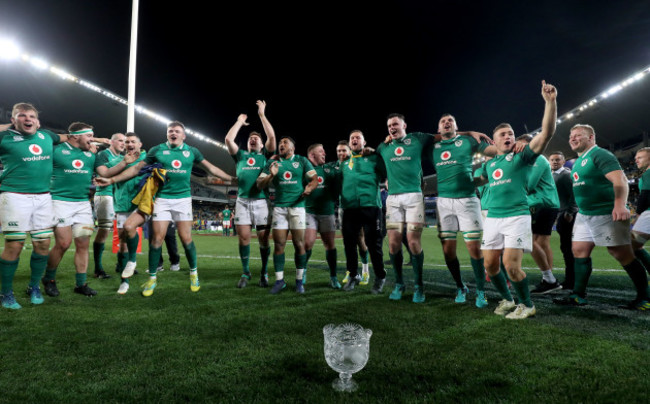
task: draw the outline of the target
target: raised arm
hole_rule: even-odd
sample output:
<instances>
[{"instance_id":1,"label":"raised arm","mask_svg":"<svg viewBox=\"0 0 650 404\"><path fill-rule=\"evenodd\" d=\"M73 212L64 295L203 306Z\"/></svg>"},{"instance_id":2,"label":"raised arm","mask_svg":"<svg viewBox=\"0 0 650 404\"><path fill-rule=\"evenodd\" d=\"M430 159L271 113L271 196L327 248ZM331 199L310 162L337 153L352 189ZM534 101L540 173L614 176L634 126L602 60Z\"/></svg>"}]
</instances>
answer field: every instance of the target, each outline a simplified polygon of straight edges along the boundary
<instances>
[{"instance_id":1,"label":"raised arm","mask_svg":"<svg viewBox=\"0 0 650 404\"><path fill-rule=\"evenodd\" d=\"M231 128L228 132L225 138L225 142L227 147L230 154L233 155L237 153L239 149L238 145L235 143L235 139L238 133L242 126L246 126L250 125L246 122L247 118L247 114L240 114L235 124Z\"/></svg>"},{"instance_id":2,"label":"raised arm","mask_svg":"<svg viewBox=\"0 0 650 404\"><path fill-rule=\"evenodd\" d=\"M258 100L256 103L258 107L258 114L262 122L265 133L267 135L267 139L265 143L265 147L267 151L271 153L275 152L276 148L276 138L274 130L272 126L268 120L265 115L266 102L262 100Z\"/></svg>"},{"instance_id":3,"label":"raised arm","mask_svg":"<svg viewBox=\"0 0 650 404\"><path fill-rule=\"evenodd\" d=\"M556 100L557 94L557 90L553 85L548 84L542 79L542 88L541 92L542 96L545 101L545 108L542 123L542 130L538 135L534 136L529 145L530 148L534 153L539 154L543 153L555 132L557 119L557 104Z\"/></svg>"},{"instance_id":4,"label":"raised arm","mask_svg":"<svg viewBox=\"0 0 650 404\"><path fill-rule=\"evenodd\" d=\"M626 206L629 191L627 178L622 170L615 170L604 175L612 183L613 187L615 200L614 201L614 208L612 211L612 219L615 221L623 221L630 218L630 213Z\"/></svg>"},{"instance_id":5,"label":"raised arm","mask_svg":"<svg viewBox=\"0 0 650 404\"><path fill-rule=\"evenodd\" d=\"M96 180L98 184L104 186L113 184L118 182L122 182L131 178L135 177L139 172L141 168L145 166L145 162L144 160L124 170L120 173L114 176L108 178L98 177Z\"/></svg>"},{"instance_id":6,"label":"raised arm","mask_svg":"<svg viewBox=\"0 0 650 404\"><path fill-rule=\"evenodd\" d=\"M130 164L137 160L140 154L133 152L131 153L127 153L124 157L119 163L114 166L110 168L104 165L97 167L95 171L102 177L107 177L105 178L111 177L121 172Z\"/></svg>"},{"instance_id":7,"label":"raised arm","mask_svg":"<svg viewBox=\"0 0 650 404\"><path fill-rule=\"evenodd\" d=\"M234 181L235 179L236 178L228 174L208 161L204 159L199 164L207 171L214 176L226 181Z\"/></svg>"}]
</instances>

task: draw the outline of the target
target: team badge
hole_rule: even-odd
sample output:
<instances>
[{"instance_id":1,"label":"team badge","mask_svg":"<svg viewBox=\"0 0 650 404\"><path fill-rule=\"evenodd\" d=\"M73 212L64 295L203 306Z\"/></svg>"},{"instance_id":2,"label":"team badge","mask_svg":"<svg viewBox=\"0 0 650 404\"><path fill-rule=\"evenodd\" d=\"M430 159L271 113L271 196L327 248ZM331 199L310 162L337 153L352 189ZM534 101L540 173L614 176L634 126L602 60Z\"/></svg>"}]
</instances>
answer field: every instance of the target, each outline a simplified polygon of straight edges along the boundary
<instances>
[{"instance_id":1,"label":"team badge","mask_svg":"<svg viewBox=\"0 0 650 404\"><path fill-rule=\"evenodd\" d=\"M404 148L400 147L397 147L394 152L396 156L402 156L404 152Z\"/></svg>"},{"instance_id":2,"label":"team badge","mask_svg":"<svg viewBox=\"0 0 650 404\"><path fill-rule=\"evenodd\" d=\"M505 158L508 162L512 161L514 156L513 153L509 153Z\"/></svg>"},{"instance_id":3,"label":"team badge","mask_svg":"<svg viewBox=\"0 0 650 404\"><path fill-rule=\"evenodd\" d=\"M579 180L579 176L577 172L575 172L574 171L573 176L574 181L578 181Z\"/></svg>"},{"instance_id":4,"label":"team badge","mask_svg":"<svg viewBox=\"0 0 650 404\"><path fill-rule=\"evenodd\" d=\"M285 171L283 174L283 178L288 181L292 179L292 173L289 171Z\"/></svg>"},{"instance_id":5,"label":"team badge","mask_svg":"<svg viewBox=\"0 0 650 404\"><path fill-rule=\"evenodd\" d=\"M441 155L441 159L444 161L446 161L450 159L451 157L451 153L448 151L444 151Z\"/></svg>"},{"instance_id":6,"label":"team badge","mask_svg":"<svg viewBox=\"0 0 650 404\"><path fill-rule=\"evenodd\" d=\"M253 157L249 157L251 158L248 158L247 163L248 166L253 166L255 163L255 159Z\"/></svg>"},{"instance_id":7,"label":"team badge","mask_svg":"<svg viewBox=\"0 0 650 404\"><path fill-rule=\"evenodd\" d=\"M182 165L182 163L178 160L173 160L171 164L173 168L177 169L181 167Z\"/></svg>"},{"instance_id":8,"label":"team badge","mask_svg":"<svg viewBox=\"0 0 650 404\"><path fill-rule=\"evenodd\" d=\"M85 150L84 155L90 158L92 156L91 152L86 151Z\"/></svg>"},{"instance_id":9,"label":"team badge","mask_svg":"<svg viewBox=\"0 0 650 404\"><path fill-rule=\"evenodd\" d=\"M182 153L184 157L188 158L190 156L190 152L188 151L183 151Z\"/></svg>"},{"instance_id":10,"label":"team badge","mask_svg":"<svg viewBox=\"0 0 650 404\"><path fill-rule=\"evenodd\" d=\"M297 169L299 167L299 163L298 162L294 162L293 164L292 162L292 166Z\"/></svg>"},{"instance_id":11,"label":"team badge","mask_svg":"<svg viewBox=\"0 0 650 404\"><path fill-rule=\"evenodd\" d=\"M407 139L405 139L403 143L406 145L410 145L411 143L411 139L409 138Z\"/></svg>"},{"instance_id":12,"label":"team badge","mask_svg":"<svg viewBox=\"0 0 650 404\"><path fill-rule=\"evenodd\" d=\"M35 144L31 144L29 147L29 150L32 154L37 155L41 155L43 151L43 150L39 145Z\"/></svg>"},{"instance_id":13,"label":"team badge","mask_svg":"<svg viewBox=\"0 0 650 404\"><path fill-rule=\"evenodd\" d=\"M72 165L74 169L80 169L84 167L84 165L83 161L76 159L72 161Z\"/></svg>"},{"instance_id":14,"label":"team badge","mask_svg":"<svg viewBox=\"0 0 650 404\"><path fill-rule=\"evenodd\" d=\"M323 177L319 176L318 177L318 182L319 184L323 184L324 180Z\"/></svg>"},{"instance_id":15,"label":"team badge","mask_svg":"<svg viewBox=\"0 0 650 404\"><path fill-rule=\"evenodd\" d=\"M45 139L44 135L40 133L38 133L38 137L43 140Z\"/></svg>"},{"instance_id":16,"label":"team badge","mask_svg":"<svg viewBox=\"0 0 650 404\"><path fill-rule=\"evenodd\" d=\"M458 147L462 146L463 141L462 140L458 140L454 142L455 146Z\"/></svg>"},{"instance_id":17,"label":"team badge","mask_svg":"<svg viewBox=\"0 0 650 404\"><path fill-rule=\"evenodd\" d=\"M502 178L503 176L503 170L499 168L500 169L495 170L492 174L493 179L498 180Z\"/></svg>"},{"instance_id":18,"label":"team badge","mask_svg":"<svg viewBox=\"0 0 650 404\"><path fill-rule=\"evenodd\" d=\"M588 160L589 159L585 159L581 162L581 166L583 167L587 164Z\"/></svg>"}]
</instances>

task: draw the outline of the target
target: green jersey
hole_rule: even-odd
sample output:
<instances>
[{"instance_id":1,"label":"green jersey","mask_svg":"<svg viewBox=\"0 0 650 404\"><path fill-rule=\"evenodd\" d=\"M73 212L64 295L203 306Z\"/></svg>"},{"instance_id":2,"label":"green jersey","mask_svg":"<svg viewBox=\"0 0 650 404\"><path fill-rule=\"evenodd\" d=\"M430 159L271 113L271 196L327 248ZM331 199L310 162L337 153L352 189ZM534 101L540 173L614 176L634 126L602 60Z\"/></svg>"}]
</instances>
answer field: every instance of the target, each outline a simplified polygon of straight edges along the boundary
<instances>
[{"instance_id":1,"label":"green jersey","mask_svg":"<svg viewBox=\"0 0 650 404\"><path fill-rule=\"evenodd\" d=\"M560 205L557 189L548 160L543 155L539 155L534 164L529 175L527 187L528 189L528 203L530 208L552 208L559 209Z\"/></svg>"},{"instance_id":2,"label":"green jersey","mask_svg":"<svg viewBox=\"0 0 650 404\"><path fill-rule=\"evenodd\" d=\"M527 145L522 152L516 154L512 153L496 156L486 164L486 172L489 183L489 194L487 207L488 211L488 217L500 218L526 215L530 215L529 205L527 199L527 189L528 177L532 167L535 162L538 155L531 150ZM483 205L483 209L487 208Z\"/></svg>"},{"instance_id":3,"label":"green jersey","mask_svg":"<svg viewBox=\"0 0 650 404\"><path fill-rule=\"evenodd\" d=\"M434 140L433 136L429 134L416 132L417 133L410 133L400 139L394 139L387 143L383 143L378 146L377 152L384 161L387 175L388 185L388 191L390 195L405 193L422 192L421 186L423 173L421 163L424 152L432 145Z\"/></svg>"},{"instance_id":4,"label":"green jersey","mask_svg":"<svg viewBox=\"0 0 650 404\"><path fill-rule=\"evenodd\" d=\"M53 167L52 158L54 146L61 142L60 136L48 130L40 129L32 136L12 129L0 132L0 161L4 168L0 180L0 192L33 193L46 193L50 191L50 183Z\"/></svg>"},{"instance_id":5,"label":"green jersey","mask_svg":"<svg viewBox=\"0 0 650 404\"><path fill-rule=\"evenodd\" d=\"M114 184L114 208L115 212L125 213L133 211L136 207L136 206L132 204L132 200L137 194L139 192L138 185L140 181L146 174L137 175L131 179ZM137 164L145 159L147 155L145 151L141 151L138 159L127 166L127 168Z\"/></svg>"},{"instance_id":6,"label":"green jersey","mask_svg":"<svg viewBox=\"0 0 650 404\"><path fill-rule=\"evenodd\" d=\"M109 168L113 167L121 162L123 158L123 156L119 154L116 154L109 148L98 153L96 158L97 162L97 167L101 166L105 166ZM99 186L97 187L95 195L100 196L113 196L114 189L113 184L106 186Z\"/></svg>"},{"instance_id":7,"label":"green jersey","mask_svg":"<svg viewBox=\"0 0 650 404\"><path fill-rule=\"evenodd\" d=\"M337 175L336 163L328 163L318 166L314 166L318 179L318 185L306 199L306 212L317 215L333 215L335 202L338 194L336 181Z\"/></svg>"},{"instance_id":8,"label":"green jersey","mask_svg":"<svg viewBox=\"0 0 650 404\"><path fill-rule=\"evenodd\" d=\"M595 145L578 157L574 163L572 171L573 185L574 196L580 213L586 215L604 215L611 214L614 207L614 192L612 183L604 176L610 172L622 169L616 157L610 152Z\"/></svg>"},{"instance_id":9,"label":"green jersey","mask_svg":"<svg viewBox=\"0 0 650 404\"><path fill-rule=\"evenodd\" d=\"M53 157L53 172L51 178L52 200L71 201L76 202L89 200L90 190L92 179L96 165L96 155L89 151L84 151L65 142L54 148Z\"/></svg>"},{"instance_id":10,"label":"green jersey","mask_svg":"<svg viewBox=\"0 0 650 404\"><path fill-rule=\"evenodd\" d=\"M650 191L650 170L646 169L643 173L639 179L638 183L639 191Z\"/></svg>"},{"instance_id":11,"label":"green jersey","mask_svg":"<svg viewBox=\"0 0 650 404\"><path fill-rule=\"evenodd\" d=\"M264 199L268 197L268 189L261 190L257 188L256 181L266 164L269 156L269 154L264 147L261 152L249 152L240 148L237 153L232 156L236 163L236 174L238 181L238 196L242 198L259 199Z\"/></svg>"},{"instance_id":12,"label":"green jersey","mask_svg":"<svg viewBox=\"0 0 650 404\"><path fill-rule=\"evenodd\" d=\"M224 222L225 221L230 221L231 219L232 211L228 209L224 209L222 212Z\"/></svg>"},{"instance_id":13,"label":"green jersey","mask_svg":"<svg viewBox=\"0 0 650 404\"><path fill-rule=\"evenodd\" d=\"M191 197L191 174L193 165L204 160L203 156L199 150L184 143L177 147L172 146L167 142L151 148L144 161L148 164L160 163L167 172L167 181L162 188L155 196L159 198L176 199Z\"/></svg>"},{"instance_id":14,"label":"green jersey","mask_svg":"<svg viewBox=\"0 0 650 404\"><path fill-rule=\"evenodd\" d=\"M379 183L383 181L386 176L384 164L384 160L377 154L373 154L368 156L354 155L340 164L338 173L341 192L341 209L372 207L381 208L382 206Z\"/></svg>"},{"instance_id":15,"label":"green jersey","mask_svg":"<svg viewBox=\"0 0 650 404\"><path fill-rule=\"evenodd\" d=\"M488 203L489 197L489 189L490 191L489 183L487 183L477 187L477 191L480 201L482 210L487 210ZM474 173L474 178L479 178L481 177L488 178L486 167L487 163L483 163Z\"/></svg>"},{"instance_id":16,"label":"green jersey","mask_svg":"<svg viewBox=\"0 0 650 404\"><path fill-rule=\"evenodd\" d=\"M316 174L314 168L307 158L299 155L294 155L288 159L279 158L278 163L278 174L272 179L272 183L275 190L275 196L274 205L278 207L305 207L305 201L302 195L304 188L303 182L306 176L310 177ZM274 160L269 160L263 171L264 174L269 175L270 166Z\"/></svg>"},{"instance_id":17,"label":"green jersey","mask_svg":"<svg viewBox=\"0 0 650 404\"><path fill-rule=\"evenodd\" d=\"M435 144L433 151L433 160L437 175L437 189L439 197L452 198L466 198L475 196L475 188L472 173L472 169L473 155L478 152L482 152L488 145L485 143L478 143L475 139L470 136L464 136L456 135L454 138L443 140Z\"/></svg>"}]
</instances>

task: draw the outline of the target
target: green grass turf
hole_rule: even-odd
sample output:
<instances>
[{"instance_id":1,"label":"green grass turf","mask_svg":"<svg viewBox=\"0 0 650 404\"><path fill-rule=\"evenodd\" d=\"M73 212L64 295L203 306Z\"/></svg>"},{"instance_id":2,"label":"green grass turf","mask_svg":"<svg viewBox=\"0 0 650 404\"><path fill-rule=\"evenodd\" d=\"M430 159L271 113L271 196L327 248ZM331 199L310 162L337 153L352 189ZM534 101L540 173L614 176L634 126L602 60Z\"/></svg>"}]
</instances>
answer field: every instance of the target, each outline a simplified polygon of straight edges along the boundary
<instances>
[{"instance_id":1,"label":"green grass turf","mask_svg":"<svg viewBox=\"0 0 650 404\"><path fill-rule=\"evenodd\" d=\"M234 288L241 272L236 239L196 234L201 290L197 293L190 292L186 260L181 261L182 272L160 272L158 285L152 298L142 298L139 287L146 279L146 255L137 257L140 274L131 279L131 289L126 296L117 296L118 277L106 280L88 279L99 294L91 299L73 293L72 251L67 254L58 271L59 298L46 297L45 304L32 307L24 293L28 280L29 249L24 251L14 284L21 311L0 310L0 402L309 402L355 402L384 403L407 402L503 403L540 402L646 402L650 384L650 314L620 311L616 306L634 297L631 281L604 249L597 247L592 258L596 269L590 283L590 305L582 308L554 307L549 296L532 298L539 312L536 317L517 323L492 314L498 298L488 283L489 309L475 309L472 274L462 241L458 242L463 277L473 290L466 305L454 304L455 287L443 263L439 242L433 229L424 232L426 304L411 304L412 288L411 277L403 300L395 303L387 298L395 277L390 268L385 294L373 297L367 285L349 293L329 289L324 253L319 239L314 249L304 296L294 293L293 247L287 246L286 277L290 286L276 297L256 285L260 264L256 239L251 248L253 280L245 290ZM328 323L355 322L373 330L368 365L353 378L361 385L357 393L336 393L330 385L337 375L324 361L322 327ZM541 279L529 254L524 261L532 286ZM105 253L105 270L114 275L115 256ZM343 275L344 259L341 239L337 239L340 279ZM557 238L553 236L556 268L563 266Z\"/></svg>"}]
</instances>

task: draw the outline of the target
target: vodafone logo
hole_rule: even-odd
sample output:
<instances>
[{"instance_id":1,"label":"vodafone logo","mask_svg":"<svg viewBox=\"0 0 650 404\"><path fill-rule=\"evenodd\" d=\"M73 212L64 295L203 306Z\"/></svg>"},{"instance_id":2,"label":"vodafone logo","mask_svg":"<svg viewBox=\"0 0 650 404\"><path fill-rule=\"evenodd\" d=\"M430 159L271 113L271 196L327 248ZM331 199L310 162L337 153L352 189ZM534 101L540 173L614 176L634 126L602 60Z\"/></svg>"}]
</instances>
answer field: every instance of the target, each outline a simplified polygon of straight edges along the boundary
<instances>
[{"instance_id":1,"label":"vodafone logo","mask_svg":"<svg viewBox=\"0 0 650 404\"><path fill-rule=\"evenodd\" d=\"M250 166L253 166L255 163L255 159L251 157L247 160L247 164Z\"/></svg>"},{"instance_id":2,"label":"vodafone logo","mask_svg":"<svg viewBox=\"0 0 650 404\"><path fill-rule=\"evenodd\" d=\"M324 180L323 177L319 176L318 177L318 182L319 184L323 184Z\"/></svg>"},{"instance_id":3,"label":"vodafone logo","mask_svg":"<svg viewBox=\"0 0 650 404\"><path fill-rule=\"evenodd\" d=\"M72 161L72 165L74 169L79 169L83 168L84 164L81 160L76 159Z\"/></svg>"},{"instance_id":4,"label":"vodafone logo","mask_svg":"<svg viewBox=\"0 0 650 404\"><path fill-rule=\"evenodd\" d=\"M182 165L182 163L178 160L173 160L171 164L173 168L177 169L181 167Z\"/></svg>"},{"instance_id":5,"label":"vodafone logo","mask_svg":"<svg viewBox=\"0 0 650 404\"><path fill-rule=\"evenodd\" d=\"M573 176L574 181L578 181L579 180L579 176L577 172L575 172L574 171Z\"/></svg>"},{"instance_id":6,"label":"vodafone logo","mask_svg":"<svg viewBox=\"0 0 650 404\"><path fill-rule=\"evenodd\" d=\"M498 180L502 178L503 176L503 170L499 168L500 169L496 169L492 174L493 179Z\"/></svg>"},{"instance_id":7,"label":"vodafone logo","mask_svg":"<svg viewBox=\"0 0 650 404\"><path fill-rule=\"evenodd\" d=\"M441 159L444 161L446 161L450 159L451 157L451 153L448 151L444 151L441 155Z\"/></svg>"},{"instance_id":8,"label":"vodafone logo","mask_svg":"<svg viewBox=\"0 0 650 404\"><path fill-rule=\"evenodd\" d=\"M29 146L29 150L32 154L36 155L40 155L43 153L43 149L38 145L36 144L32 144Z\"/></svg>"},{"instance_id":9,"label":"vodafone logo","mask_svg":"<svg viewBox=\"0 0 650 404\"><path fill-rule=\"evenodd\" d=\"M292 173L290 171L286 171L285 173L284 171L283 178L286 180L291 180L292 178Z\"/></svg>"},{"instance_id":10,"label":"vodafone logo","mask_svg":"<svg viewBox=\"0 0 650 404\"><path fill-rule=\"evenodd\" d=\"M403 147L397 147L395 150L395 155L398 156L402 156L404 152L404 151Z\"/></svg>"}]
</instances>

